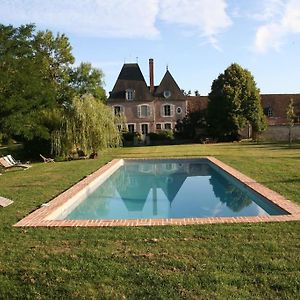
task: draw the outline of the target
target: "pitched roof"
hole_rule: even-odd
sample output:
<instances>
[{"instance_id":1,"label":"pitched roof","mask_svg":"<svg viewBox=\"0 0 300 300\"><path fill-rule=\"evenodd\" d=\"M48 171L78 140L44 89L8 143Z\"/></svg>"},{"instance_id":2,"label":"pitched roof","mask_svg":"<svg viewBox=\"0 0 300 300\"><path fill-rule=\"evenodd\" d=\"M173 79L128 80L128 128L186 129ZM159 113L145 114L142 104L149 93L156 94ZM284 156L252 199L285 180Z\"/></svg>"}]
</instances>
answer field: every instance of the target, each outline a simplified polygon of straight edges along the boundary
<instances>
[{"instance_id":1,"label":"pitched roof","mask_svg":"<svg viewBox=\"0 0 300 300\"><path fill-rule=\"evenodd\" d=\"M125 99L126 89L133 89L135 92L135 100L149 101L153 100L145 81L145 80L141 71L137 63L130 63L128 64L124 64L119 75L117 80L110 95L108 100L116 100Z\"/></svg>"},{"instance_id":2,"label":"pitched roof","mask_svg":"<svg viewBox=\"0 0 300 300\"><path fill-rule=\"evenodd\" d=\"M171 93L171 99L174 100L180 100L185 99L185 97L183 93L180 89L176 82L169 71L170 70L167 70L161 82L155 92L155 96L160 97L164 97L164 91L170 91Z\"/></svg>"},{"instance_id":3,"label":"pitched roof","mask_svg":"<svg viewBox=\"0 0 300 300\"><path fill-rule=\"evenodd\" d=\"M271 109L272 113L272 117L268 118L270 126L271 125L280 124L284 124L287 123L286 114L286 113L291 97L294 101L294 111L296 116L300 116L300 94L262 94L261 96L261 100L262 106L265 110L269 108Z\"/></svg>"}]
</instances>

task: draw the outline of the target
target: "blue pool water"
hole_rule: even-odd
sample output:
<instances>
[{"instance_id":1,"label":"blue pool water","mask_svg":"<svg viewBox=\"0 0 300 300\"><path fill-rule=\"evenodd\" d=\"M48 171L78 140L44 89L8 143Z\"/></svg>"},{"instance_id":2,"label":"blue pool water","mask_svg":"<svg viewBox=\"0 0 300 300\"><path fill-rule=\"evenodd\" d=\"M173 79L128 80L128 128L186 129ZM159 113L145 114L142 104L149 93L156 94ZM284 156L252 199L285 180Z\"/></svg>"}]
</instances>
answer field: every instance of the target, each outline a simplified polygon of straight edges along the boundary
<instances>
[{"instance_id":1,"label":"blue pool water","mask_svg":"<svg viewBox=\"0 0 300 300\"><path fill-rule=\"evenodd\" d=\"M234 178L207 161L198 159L199 160L141 160L127 161L82 202L69 213L64 219L82 220L93 219L134 219L167 218L210 217L224 217L270 215L286 214L285 212L257 194L244 186Z\"/></svg>"}]
</instances>

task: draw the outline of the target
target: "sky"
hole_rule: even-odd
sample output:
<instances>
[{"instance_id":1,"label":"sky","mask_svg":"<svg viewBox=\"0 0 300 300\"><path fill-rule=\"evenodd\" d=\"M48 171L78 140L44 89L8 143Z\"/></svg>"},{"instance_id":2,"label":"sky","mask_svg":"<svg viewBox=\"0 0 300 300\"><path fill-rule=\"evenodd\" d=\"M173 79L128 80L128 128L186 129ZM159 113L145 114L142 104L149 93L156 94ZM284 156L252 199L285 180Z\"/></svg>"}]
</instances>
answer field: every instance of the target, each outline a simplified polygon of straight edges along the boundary
<instances>
[{"instance_id":1,"label":"sky","mask_svg":"<svg viewBox=\"0 0 300 300\"><path fill-rule=\"evenodd\" d=\"M22 24L35 23L38 30L50 30L56 33L63 33L67 35L73 48L72 52L77 66L82 62L89 62L104 72L105 91L111 91L124 63L133 63L138 62L147 83L149 84L148 59L154 58L154 81L157 86L168 68L181 89L194 91L198 90L201 95L207 95L210 91L212 82L232 63L237 63L251 72L261 93L300 93L300 0L0 0L0 24L18 26Z\"/></svg>"}]
</instances>

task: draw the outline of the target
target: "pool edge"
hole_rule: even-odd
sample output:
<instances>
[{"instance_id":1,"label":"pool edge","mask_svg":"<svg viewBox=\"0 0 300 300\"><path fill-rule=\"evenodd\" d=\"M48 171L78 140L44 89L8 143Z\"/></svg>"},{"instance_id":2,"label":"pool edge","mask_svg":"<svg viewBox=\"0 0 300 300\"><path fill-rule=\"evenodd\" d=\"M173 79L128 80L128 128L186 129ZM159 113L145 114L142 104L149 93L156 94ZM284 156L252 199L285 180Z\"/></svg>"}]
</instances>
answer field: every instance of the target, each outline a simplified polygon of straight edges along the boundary
<instances>
[{"instance_id":1,"label":"pool edge","mask_svg":"<svg viewBox=\"0 0 300 300\"><path fill-rule=\"evenodd\" d=\"M194 157L189 158L183 157L169 158L157 158L159 159L204 159L209 161L238 180L246 186L288 213L287 215L262 216L246 217L217 217L199 218L143 219L109 220L50 220L49 216L55 214L55 212L71 198L84 189L101 175L103 175L116 166L123 163L124 159L115 159L111 161L83 179L79 182L47 203L41 205L41 207L31 213L12 226L17 227L104 227L127 226L152 226L175 225L209 224L224 223L248 223L269 222L300 221L300 206L292 201L288 200L276 192L266 187L212 156ZM131 158L127 160L151 160L156 158Z\"/></svg>"}]
</instances>

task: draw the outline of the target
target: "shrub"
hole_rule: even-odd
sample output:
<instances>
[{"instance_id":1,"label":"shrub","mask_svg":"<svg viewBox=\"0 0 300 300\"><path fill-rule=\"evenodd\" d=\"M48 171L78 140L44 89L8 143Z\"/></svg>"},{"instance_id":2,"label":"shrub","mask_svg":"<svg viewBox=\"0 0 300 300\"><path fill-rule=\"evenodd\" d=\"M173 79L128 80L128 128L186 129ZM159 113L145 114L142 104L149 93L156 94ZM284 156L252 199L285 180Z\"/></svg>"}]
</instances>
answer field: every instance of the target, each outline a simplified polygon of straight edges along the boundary
<instances>
[{"instance_id":1,"label":"shrub","mask_svg":"<svg viewBox=\"0 0 300 300\"><path fill-rule=\"evenodd\" d=\"M164 130L166 131L161 131L157 133L149 133L148 135L151 141L160 141L173 140L174 138L174 136L173 131L169 130Z\"/></svg>"}]
</instances>

